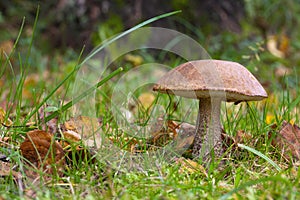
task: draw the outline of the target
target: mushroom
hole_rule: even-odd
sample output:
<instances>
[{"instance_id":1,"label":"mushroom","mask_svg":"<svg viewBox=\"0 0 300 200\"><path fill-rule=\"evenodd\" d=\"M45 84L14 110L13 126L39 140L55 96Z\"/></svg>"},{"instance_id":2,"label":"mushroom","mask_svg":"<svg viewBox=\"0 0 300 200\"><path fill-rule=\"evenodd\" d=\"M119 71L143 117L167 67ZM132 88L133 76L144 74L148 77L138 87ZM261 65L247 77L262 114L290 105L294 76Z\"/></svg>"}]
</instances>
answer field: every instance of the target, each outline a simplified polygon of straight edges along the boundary
<instances>
[{"instance_id":1,"label":"mushroom","mask_svg":"<svg viewBox=\"0 0 300 200\"><path fill-rule=\"evenodd\" d=\"M213 155L220 158L223 152L222 149L220 114L221 101L233 102L238 103L244 101L256 101L261 100L267 97L267 93L254 76L244 67L236 62L217 60L198 60L196 61L191 61L180 65L167 73L153 86L153 90L161 93L165 93L199 100L199 110L196 123L196 127L193 150L193 156L202 158L202 161L209 162Z\"/></svg>"}]
</instances>

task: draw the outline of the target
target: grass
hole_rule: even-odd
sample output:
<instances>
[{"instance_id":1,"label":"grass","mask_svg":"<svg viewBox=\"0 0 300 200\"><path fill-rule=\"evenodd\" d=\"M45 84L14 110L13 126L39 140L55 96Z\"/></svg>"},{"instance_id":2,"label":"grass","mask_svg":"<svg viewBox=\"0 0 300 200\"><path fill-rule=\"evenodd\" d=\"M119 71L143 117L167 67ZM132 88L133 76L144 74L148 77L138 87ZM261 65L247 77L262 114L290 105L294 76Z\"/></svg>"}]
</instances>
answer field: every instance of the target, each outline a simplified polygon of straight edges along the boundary
<instances>
[{"instance_id":1,"label":"grass","mask_svg":"<svg viewBox=\"0 0 300 200\"><path fill-rule=\"evenodd\" d=\"M24 188L20 187L12 174L0 177L0 197L7 199L22 199L29 195L42 199L198 199L298 199L300 195L300 171L298 167L299 163L288 162L281 157L280 150L272 147L267 133L271 131L271 123L275 122L279 125L285 120L300 124L298 116L299 90L285 84L286 89L282 91L271 91L272 98L260 102L236 105L230 104L223 104L222 111L222 123L227 134L233 136L241 129L252 135L252 140L245 144L239 144L239 150L231 146L226 157L223 169L219 169L213 162L207 170L207 175L198 171L189 172L180 170L180 165L175 162L166 161L162 154L140 157L142 164L135 162L131 165L129 153L125 151L121 151L119 147L108 145L106 149L96 152L92 158L88 156L89 148L79 152L73 148L70 154L70 158L62 176L55 174L49 180L44 172L37 170L42 178L39 183L33 183L29 177L23 179ZM5 154L16 170L26 177L24 164L19 148L25 134L31 127L20 126L31 120L39 126L43 125L37 119L39 109L46 103L55 102L59 110L46 118L46 121L58 116L60 122L68 121L68 108L72 107L77 101L71 102L63 105L58 103L64 95L67 100L71 100L65 91L58 93L60 88L68 90L67 81L77 71L77 67L84 63L111 42L140 27L175 13L170 13L147 21L119 35L108 41L94 51L81 62L76 60L75 68L61 78L57 78L47 93L34 93L36 91L45 91L49 83L43 84L35 83L31 89L36 97L25 101L23 97L28 70L32 41L28 51L27 58L23 64L21 57L17 55L20 66L20 75L9 75L9 70L16 68L8 61L13 58L10 54L4 63L5 69L0 78L7 80L3 87L8 88L1 93L8 91L7 113L6 117L10 117L16 126L15 128L0 127L1 138L7 136L11 138L8 142L14 147L0 146L0 153ZM112 105L110 101L113 85L117 78L112 76L118 75L119 71L108 72L109 76L100 80L101 88L96 92L98 115L102 120L104 134L113 135L120 132L117 122L113 120L113 113L107 110ZM194 123L197 112L192 110L188 118L184 113L197 106L191 104L194 102L183 99L171 98L180 102L175 110L175 104L170 104L170 98L166 95L161 95L156 100L156 104L167 110L174 119L186 118L189 123ZM149 91L149 87L145 86L135 92L136 98L145 91ZM125 86L129 88L137 82L124 82ZM147 111L141 109L142 113L135 115L144 117ZM140 54L145 55L153 59L151 55L143 52ZM78 101L87 94L78 95ZM117 106L117 111L122 113L121 109ZM55 75L61 72L51 71ZM171 60L170 64L179 60ZM14 104L9 106L9 100Z\"/></svg>"}]
</instances>

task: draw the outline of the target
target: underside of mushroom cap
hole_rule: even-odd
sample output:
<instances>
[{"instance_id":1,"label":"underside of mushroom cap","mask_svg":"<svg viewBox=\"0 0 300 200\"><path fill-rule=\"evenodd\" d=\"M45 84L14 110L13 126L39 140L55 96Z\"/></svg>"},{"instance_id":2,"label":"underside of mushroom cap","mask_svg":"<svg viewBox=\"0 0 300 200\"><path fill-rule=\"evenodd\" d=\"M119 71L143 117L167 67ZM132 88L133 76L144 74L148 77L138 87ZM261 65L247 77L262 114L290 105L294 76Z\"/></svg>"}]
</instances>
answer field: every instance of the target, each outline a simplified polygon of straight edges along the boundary
<instances>
[{"instance_id":1,"label":"underside of mushroom cap","mask_svg":"<svg viewBox=\"0 0 300 200\"><path fill-rule=\"evenodd\" d=\"M172 94L188 98L194 98L194 99L215 97L222 98L223 100L235 102L238 101L252 101L261 100L267 97L267 93L254 76L244 67L236 62L217 60L199 60L195 61L191 61L178 66L167 73L154 85L153 90L158 92Z\"/></svg>"}]
</instances>

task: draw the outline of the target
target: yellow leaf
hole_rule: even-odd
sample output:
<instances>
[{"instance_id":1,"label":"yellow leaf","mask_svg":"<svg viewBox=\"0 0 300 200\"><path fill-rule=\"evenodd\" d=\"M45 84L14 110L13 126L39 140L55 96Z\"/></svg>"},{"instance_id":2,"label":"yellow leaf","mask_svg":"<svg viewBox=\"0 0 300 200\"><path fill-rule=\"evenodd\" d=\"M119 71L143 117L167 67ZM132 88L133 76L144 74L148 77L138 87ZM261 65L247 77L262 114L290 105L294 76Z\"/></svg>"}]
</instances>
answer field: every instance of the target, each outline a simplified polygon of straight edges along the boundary
<instances>
[{"instance_id":1,"label":"yellow leaf","mask_svg":"<svg viewBox=\"0 0 300 200\"><path fill-rule=\"evenodd\" d=\"M290 44L290 40L288 36L285 34L282 34L278 35L272 35L268 36L267 43L267 48L270 52L272 54L277 57L281 58L285 58L287 56L289 49Z\"/></svg>"},{"instance_id":2,"label":"yellow leaf","mask_svg":"<svg viewBox=\"0 0 300 200\"><path fill-rule=\"evenodd\" d=\"M151 93L147 92L142 94L138 97L139 102L146 110L150 108L150 107L153 103L155 99L155 96Z\"/></svg>"},{"instance_id":3,"label":"yellow leaf","mask_svg":"<svg viewBox=\"0 0 300 200\"><path fill-rule=\"evenodd\" d=\"M129 62L131 62L134 66L138 66L142 64L143 62L143 57L142 57L138 55L129 54L125 55L124 59Z\"/></svg>"},{"instance_id":4,"label":"yellow leaf","mask_svg":"<svg viewBox=\"0 0 300 200\"><path fill-rule=\"evenodd\" d=\"M0 108L0 123L3 125L7 126L11 126L12 125L12 121L8 118L6 118L6 114L5 110L1 107Z\"/></svg>"},{"instance_id":5,"label":"yellow leaf","mask_svg":"<svg viewBox=\"0 0 300 200\"><path fill-rule=\"evenodd\" d=\"M208 176L206 171L204 167L196 162L192 160L183 158L184 157L182 157L177 160L178 165L179 163L180 165L179 172L182 173L184 173L185 172L190 174L195 173L199 173L199 172L206 176L206 177Z\"/></svg>"},{"instance_id":6,"label":"yellow leaf","mask_svg":"<svg viewBox=\"0 0 300 200\"><path fill-rule=\"evenodd\" d=\"M270 124L274 123L275 119L275 116L270 114L269 113L266 117L266 123L268 124Z\"/></svg>"},{"instance_id":7,"label":"yellow leaf","mask_svg":"<svg viewBox=\"0 0 300 200\"><path fill-rule=\"evenodd\" d=\"M280 39L279 48L280 51L285 53L286 55L288 52L289 47L290 43L290 40L288 36L284 34L282 34L279 39Z\"/></svg>"},{"instance_id":8,"label":"yellow leaf","mask_svg":"<svg viewBox=\"0 0 300 200\"><path fill-rule=\"evenodd\" d=\"M275 56L280 58L284 58L285 57L284 52L283 53L280 49L279 50L277 46L278 44L277 37L273 35L271 36L269 36L267 40L267 48L271 54Z\"/></svg>"}]
</instances>

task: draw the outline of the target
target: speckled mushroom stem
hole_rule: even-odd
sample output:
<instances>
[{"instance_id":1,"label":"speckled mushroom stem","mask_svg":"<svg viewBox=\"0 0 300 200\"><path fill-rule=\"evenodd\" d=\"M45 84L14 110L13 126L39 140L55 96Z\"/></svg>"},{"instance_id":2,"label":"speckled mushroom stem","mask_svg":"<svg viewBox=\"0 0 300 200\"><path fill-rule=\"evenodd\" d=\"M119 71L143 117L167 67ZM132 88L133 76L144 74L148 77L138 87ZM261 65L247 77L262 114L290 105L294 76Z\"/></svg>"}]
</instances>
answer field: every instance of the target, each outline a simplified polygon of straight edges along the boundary
<instances>
[{"instance_id":1,"label":"speckled mushroom stem","mask_svg":"<svg viewBox=\"0 0 300 200\"><path fill-rule=\"evenodd\" d=\"M212 158L211 152L214 152L215 157L220 157L222 154L221 126L220 119L220 115L221 99L217 98L200 98L199 101L199 111L197 119L196 128L196 133L194 141L193 154L194 157L201 157L204 162L210 162ZM214 151L211 150L214 149Z\"/></svg>"}]
</instances>

